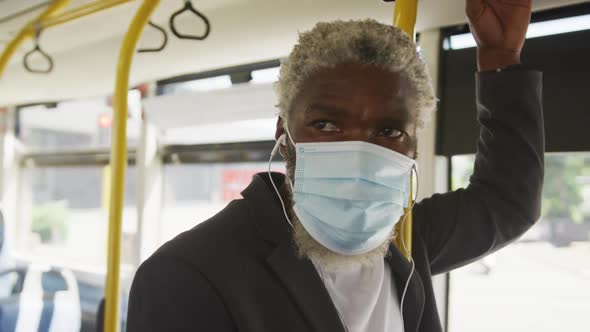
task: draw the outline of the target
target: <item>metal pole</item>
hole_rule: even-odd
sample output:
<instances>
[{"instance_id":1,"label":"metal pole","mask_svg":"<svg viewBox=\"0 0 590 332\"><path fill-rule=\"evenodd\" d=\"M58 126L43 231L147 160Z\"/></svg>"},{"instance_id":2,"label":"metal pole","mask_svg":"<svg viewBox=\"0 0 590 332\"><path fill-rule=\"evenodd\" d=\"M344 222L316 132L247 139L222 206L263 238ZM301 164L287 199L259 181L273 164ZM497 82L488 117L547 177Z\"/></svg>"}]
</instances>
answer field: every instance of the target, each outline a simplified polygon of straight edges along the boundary
<instances>
[{"instance_id":1,"label":"metal pole","mask_svg":"<svg viewBox=\"0 0 590 332\"><path fill-rule=\"evenodd\" d=\"M134 1L136 0L100 0L95 2L84 5L62 13L54 17L47 19L41 21L40 23L42 28L46 28L67 23L71 21L103 11L119 5Z\"/></svg>"},{"instance_id":2,"label":"metal pole","mask_svg":"<svg viewBox=\"0 0 590 332\"><path fill-rule=\"evenodd\" d=\"M105 291L105 332L117 332L119 328L119 283L122 215L124 202L125 176L127 161L127 140L126 130L128 99L129 81L130 71L136 46L143 30L153 12L159 4L160 0L145 0L139 9L130 25L120 50L115 90L113 101L114 110L113 129L113 144L111 148L111 191L109 217L108 262L107 277Z\"/></svg>"},{"instance_id":3,"label":"metal pole","mask_svg":"<svg viewBox=\"0 0 590 332\"><path fill-rule=\"evenodd\" d=\"M395 3L393 24L404 31L415 41L415 28L417 13L418 0L397 0ZM405 257L409 260L411 259L412 247L412 240L413 218L411 209L407 208L404 211L405 221L403 216L400 223L399 221L396 227L397 233L398 235L395 240L396 246ZM409 202L409 206L413 207L414 191L414 178L412 172L411 182L411 186Z\"/></svg>"},{"instance_id":4,"label":"metal pole","mask_svg":"<svg viewBox=\"0 0 590 332\"><path fill-rule=\"evenodd\" d=\"M417 16L418 0L397 0L395 3L394 13L393 24L403 30L415 41L415 28Z\"/></svg>"},{"instance_id":5,"label":"metal pole","mask_svg":"<svg viewBox=\"0 0 590 332\"><path fill-rule=\"evenodd\" d=\"M50 18L67 6L72 0L55 0L37 18L26 25L8 45L0 57L0 77L2 76L11 58L25 41L33 37L35 33L35 24L40 21Z\"/></svg>"}]
</instances>

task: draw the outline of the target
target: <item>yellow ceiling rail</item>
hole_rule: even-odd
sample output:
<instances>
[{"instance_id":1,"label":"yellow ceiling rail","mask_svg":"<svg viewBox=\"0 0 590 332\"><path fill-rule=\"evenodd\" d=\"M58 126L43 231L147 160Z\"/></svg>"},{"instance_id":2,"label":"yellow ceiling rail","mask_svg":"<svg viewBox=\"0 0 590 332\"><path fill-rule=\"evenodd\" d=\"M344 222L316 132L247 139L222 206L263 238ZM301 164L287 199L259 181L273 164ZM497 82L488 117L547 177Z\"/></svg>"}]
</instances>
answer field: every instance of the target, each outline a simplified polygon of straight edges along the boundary
<instances>
[{"instance_id":1,"label":"yellow ceiling rail","mask_svg":"<svg viewBox=\"0 0 590 332\"><path fill-rule=\"evenodd\" d=\"M67 6L72 0L55 0L35 19L26 25L7 46L0 57L0 77L1 77L9 62L12 57L24 42L34 36L37 22L50 18Z\"/></svg>"},{"instance_id":2,"label":"yellow ceiling rail","mask_svg":"<svg viewBox=\"0 0 590 332\"><path fill-rule=\"evenodd\" d=\"M125 176L127 161L127 140L126 130L128 107L128 96L130 71L136 46L141 34L151 15L161 0L144 0L132 21L127 32L119 53L119 59L113 104L114 109L113 130L113 142L110 161L111 169L111 196L109 217L107 277L105 291L105 332L117 332L119 327L119 312L118 308L121 236L122 216L124 200Z\"/></svg>"},{"instance_id":3,"label":"yellow ceiling rail","mask_svg":"<svg viewBox=\"0 0 590 332\"><path fill-rule=\"evenodd\" d=\"M100 0L66 11L53 17L42 20L41 23L42 28L46 28L67 23L71 21L103 11L122 4L131 2L136 0Z\"/></svg>"},{"instance_id":4,"label":"yellow ceiling rail","mask_svg":"<svg viewBox=\"0 0 590 332\"><path fill-rule=\"evenodd\" d=\"M98 12L103 11L122 4L134 1L136 0L99 0L64 12L60 14L57 13L69 4L72 0L55 0L46 10L35 19L29 23L21 30L17 36L6 48L0 58L0 77L1 77L10 59L16 52L23 42L34 36L38 28L43 29L63 24Z\"/></svg>"},{"instance_id":5,"label":"yellow ceiling rail","mask_svg":"<svg viewBox=\"0 0 590 332\"><path fill-rule=\"evenodd\" d=\"M396 234L398 235L395 239L396 246L403 255L409 260L411 259L412 247L413 218L412 211L414 196L414 178L412 173L410 189L409 208L404 209L404 216L396 226ZM415 41L415 26L417 18L417 14L418 0L397 0L395 3L393 24L408 34Z\"/></svg>"}]
</instances>

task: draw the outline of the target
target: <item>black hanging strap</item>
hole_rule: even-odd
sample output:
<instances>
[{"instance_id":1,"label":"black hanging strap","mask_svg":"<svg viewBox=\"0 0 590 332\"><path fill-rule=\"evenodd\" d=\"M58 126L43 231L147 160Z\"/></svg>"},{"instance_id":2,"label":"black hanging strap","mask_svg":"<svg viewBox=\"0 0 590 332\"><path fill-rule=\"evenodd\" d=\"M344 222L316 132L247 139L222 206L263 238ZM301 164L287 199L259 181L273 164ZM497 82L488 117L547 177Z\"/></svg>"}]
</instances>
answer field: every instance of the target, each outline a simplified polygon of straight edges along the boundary
<instances>
[{"instance_id":1,"label":"black hanging strap","mask_svg":"<svg viewBox=\"0 0 590 332\"><path fill-rule=\"evenodd\" d=\"M138 50L138 53L161 52L160 51L164 50L167 45L168 41L168 35L165 29L151 21L147 23L152 27L160 32L162 36L162 42L160 46L156 48L143 48Z\"/></svg>"},{"instance_id":2,"label":"black hanging strap","mask_svg":"<svg viewBox=\"0 0 590 332\"><path fill-rule=\"evenodd\" d=\"M171 30L174 35L181 39L199 40L203 40L207 38L210 32L210 23L207 17L194 8L190 0L185 0L185 4L184 7L172 14L169 21ZM180 33L176 27L176 21L177 17L186 12L190 12L202 19L205 24L205 32L201 35L195 35Z\"/></svg>"},{"instance_id":3,"label":"black hanging strap","mask_svg":"<svg viewBox=\"0 0 590 332\"><path fill-rule=\"evenodd\" d=\"M47 53L41 49L39 41L42 30L41 24L36 24L35 28L35 32L34 43L35 45L33 49L25 54L23 59L23 63L24 67L28 72L38 74L48 74L52 72L54 67L54 63L52 57ZM38 53L41 57L45 59L47 63L47 67L38 69L32 67L30 63L32 56Z\"/></svg>"}]
</instances>

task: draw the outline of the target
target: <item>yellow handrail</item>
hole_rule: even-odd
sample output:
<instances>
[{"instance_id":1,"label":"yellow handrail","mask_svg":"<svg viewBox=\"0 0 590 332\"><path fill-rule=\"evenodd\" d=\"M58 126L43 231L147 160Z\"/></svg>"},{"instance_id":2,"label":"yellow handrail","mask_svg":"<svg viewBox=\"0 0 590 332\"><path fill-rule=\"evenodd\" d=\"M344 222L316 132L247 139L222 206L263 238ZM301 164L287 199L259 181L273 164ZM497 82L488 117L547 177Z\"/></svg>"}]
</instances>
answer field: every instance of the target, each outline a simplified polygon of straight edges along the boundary
<instances>
[{"instance_id":1,"label":"yellow handrail","mask_svg":"<svg viewBox=\"0 0 590 332\"><path fill-rule=\"evenodd\" d=\"M119 324L119 312L118 308L121 232L123 205L124 201L125 173L127 161L127 153L126 130L129 82L130 71L135 48L143 30L151 15L161 0L144 0L132 21L127 32L120 50L113 104L114 108L113 131L113 142L110 161L111 169L111 196L109 216L108 263L107 276L105 290L105 332L118 332Z\"/></svg>"},{"instance_id":2,"label":"yellow handrail","mask_svg":"<svg viewBox=\"0 0 590 332\"><path fill-rule=\"evenodd\" d=\"M415 41L415 27L417 15L418 0L397 0L395 3L393 24L404 31ZM398 236L395 239L396 246L403 255L409 260L411 259L412 247L413 214L410 208L406 208L404 212L406 216L396 226ZM413 179L413 175L411 179L409 205L411 208L413 205L414 192Z\"/></svg>"},{"instance_id":3,"label":"yellow handrail","mask_svg":"<svg viewBox=\"0 0 590 332\"><path fill-rule=\"evenodd\" d=\"M55 0L35 19L22 28L14 39L9 43L0 57L0 77L1 77L9 62L12 57L24 42L28 39L33 37L35 33L35 25L40 21L50 18L67 6L72 0Z\"/></svg>"},{"instance_id":4,"label":"yellow handrail","mask_svg":"<svg viewBox=\"0 0 590 332\"><path fill-rule=\"evenodd\" d=\"M99 0L64 12L60 14L56 14L71 2L71 0L56 0L41 14L35 19L23 27L17 36L6 48L0 58L0 77L1 77L10 59L22 44L26 40L34 36L37 28L45 29L72 21L125 3L131 2L136 0Z\"/></svg>"},{"instance_id":5,"label":"yellow handrail","mask_svg":"<svg viewBox=\"0 0 590 332\"><path fill-rule=\"evenodd\" d=\"M122 4L134 1L136 0L99 0L92 3L75 8L50 18L41 21L42 28L46 28L66 23L98 12L103 11Z\"/></svg>"}]
</instances>

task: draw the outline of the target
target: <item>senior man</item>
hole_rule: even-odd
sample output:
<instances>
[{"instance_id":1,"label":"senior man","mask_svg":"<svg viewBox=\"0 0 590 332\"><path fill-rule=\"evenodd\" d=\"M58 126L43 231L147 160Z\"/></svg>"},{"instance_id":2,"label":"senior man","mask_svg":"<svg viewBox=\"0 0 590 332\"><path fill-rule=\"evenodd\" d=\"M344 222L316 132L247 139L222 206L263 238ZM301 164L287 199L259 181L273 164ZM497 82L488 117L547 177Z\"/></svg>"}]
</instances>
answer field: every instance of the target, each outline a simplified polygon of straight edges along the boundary
<instances>
[{"instance_id":1,"label":"senior man","mask_svg":"<svg viewBox=\"0 0 590 332\"><path fill-rule=\"evenodd\" d=\"M315 331L386 332L395 331L442 331L430 276L462 266L500 249L524 233L539 218L543 173L544 142L541 97L541 74L521 67L520 56L531 14L531 0L467 0L467 9L471 30L478 44L477 115L481 127L474 172L468 188L428 198L412 206L408 197L420 128L434 110L436 100L427 70L412 41L401 30L372 20L322 23L300 35L299 42L282 65L277 90L280 112L276 132L277 143L272 153L281 152L287 163L286 175L268 172L256 175L240 200L233 201L220 213L167 243L138 268L129 303L128 330L132 332L161 331L247 331L256 332ZM394 223L405 220L404 207L412 208L414 217L412 261L408 261L391 242L396 237Z\"/></svg>"}]
</instances>

